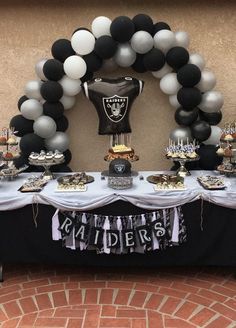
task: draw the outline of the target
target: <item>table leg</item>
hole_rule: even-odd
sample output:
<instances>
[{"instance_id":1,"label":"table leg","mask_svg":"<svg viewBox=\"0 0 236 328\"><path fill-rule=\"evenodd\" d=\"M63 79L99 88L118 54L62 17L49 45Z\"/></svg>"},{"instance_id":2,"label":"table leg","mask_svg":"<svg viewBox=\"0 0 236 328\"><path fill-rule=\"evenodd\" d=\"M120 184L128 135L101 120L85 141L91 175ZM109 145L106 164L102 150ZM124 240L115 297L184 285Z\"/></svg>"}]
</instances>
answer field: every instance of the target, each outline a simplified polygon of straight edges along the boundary
<instances>
[{"instance_id":1,"label":"table leg","mask_svg":"<svg viewBox=\"0 0 236 328\"><path fill-rule=\"evenodd\" d=\"M0 264L0 282L3 282L3 265L1 261Z\"/></svg>"}]
</instances>

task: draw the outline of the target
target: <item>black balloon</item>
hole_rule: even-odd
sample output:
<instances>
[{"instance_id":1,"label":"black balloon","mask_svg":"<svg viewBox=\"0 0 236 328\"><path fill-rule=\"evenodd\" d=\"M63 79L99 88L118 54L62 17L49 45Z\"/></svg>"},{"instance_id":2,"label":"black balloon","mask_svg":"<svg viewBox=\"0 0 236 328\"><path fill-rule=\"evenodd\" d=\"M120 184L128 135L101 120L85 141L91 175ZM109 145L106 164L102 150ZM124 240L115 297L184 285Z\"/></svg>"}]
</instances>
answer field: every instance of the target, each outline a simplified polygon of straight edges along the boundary
<instances>
[{"instance_id":1,"label":"black balloon","mask_svg":"<svg viewBox=\"0 0 236 328\"><path fill-rule=\"evenodd\" d=\"M214 145L201 145L199 149L198 148L198 153L200 157L199 162L200 169L207 170L215 170L219 164L220 165L222 162L223 158L218 156L216 153L216 152L219 147L218 147Z\"/></svg>"},{"instance_id":2,"label":"black balloon","mask_svg":"<svg viewBox=\"0 0 236 328\"><path fill-rule=\"evenodd\" d=\"M207 122L199 120L192 124L191 129L191 133L194 139L196 139L201 142L205 141L206 140L210 137L211 133L211 128L209 124Z\"/></svg>"},{"instance_id":3,"label":"black balloon","mask_svg":"<svg viewBox=\"0 0 236 328\"><path fill-rule=\"evenodd\" d=\"M49 116L56 120L63 116L64 111L64 107L62 103L60 102L58 102L50 103L46 101L43 105L43 111L44 115Z\"/></svg>"},{"instance_id":4,"label":"black balloon","mask_svg":"<svg viewBox=\"0 0 236 328\"><path fill-rule=\"evenodd\" d=\"M167 52L166 56L166 60L169 66L170 66L176 70L177 70L188 63L189 59L189 54L187 50L185 48L181 47L173 47Z\"/></svg>"},{"instance_id":5,"label":"black balloon","mask_svg":"<svg viewBox=\"0 0 236 328\"><path fill-rule=\"evenodd\" d=\"M165 57L162 51L158 49L154 48L153 49L148 52L148 53L144 55L143 60L144 67L149 71L157 71L159 70L164 66L165 62Z\"/></svg>"},{"instance_id":6,"label":"black balloon","mask_svg":"<svg viewBox=\"0 0 236 328\"><path fill-rule=\"evenodd\" d=\"M81 30L85 30L91 33L91 32L88 28L82 27L75 29L72 34L72 35L76 32Z\"/></svg>"},{"instance_id":7,"label":"black balloon","mask_svg":"<svg viewBox=\"0 0 236 328\"><path fill-rule=\"evenodd\" d=\"M189 110L191 110L198 106L200 104L202 97L201 92L196 88L182 88L178 91L177 96L178 101L186 111Z\"/></svg>"},{"instance_id":8,"label":"black balloon","mask_svg":"<svg viewBox=\"0 0 236 328\"><path fill-rule=\"evenodd\" d=\"M135 31L135 26L133 22L129 17L125 16L119 16L112 21L110 28L111 35L113 39L121 43L128 42L131 38Z\"/></svg>"},{"instance_id":9,"label":"black balloon","mask_svg":"<svg viewBox=\"0 0 236 328\"><path fill-rule=\"evenodd\" d=\"M98 71L101 67L103 62L101 58L94 52L92 52L87 55L83 56L84 61L85 60L87 67L87 71L92 72Z\"/></svg>"},{"instance_id":10,"label":"black balloon","mask_svg":"<svg viewBox=\"0 0 236 328\"><path fill-rule=\"evenodd\" d=\"M85 75L82 77L80 79L82 83L86 82L92 79L94 74L92 73L94 72L91 72L87 71Z\"/></svg>"},{"instance_id":11,"label":"black balloon","mask_svg":"<svg viewBox=\"0 0 236 328\"><path fill-rule=\"evenodd\" d=\"M69 40L65 39L57 39L53 44L51 50L52 56L62 62L63 62L69 57L73 55L75 55L75 51L73 49Z\"/></svg>"},{"instance_id":12,"label":"black balloon","mask_svg":"<svg viewBox=\"0 0 236 328\"><path fill-rule=\"evenodd\" d=\"M178 70L177 75L177 79L180 84L185 87L192 87L196 85L200 81L201 77L201 71L196 65L192 64L186 64Z\"/></svg>"},{"instance_id":13,"label":"black balloon","mask_svg":"<svg viewBox=\"0 0 236 328\"><path fill-rule=\"evenodd\" d=\"M143 60L144 56L145 55L138 54L136 55L136 59L133 65L132 66L132 67L135 71L139 73L143 73L147 71L146 66L145 68Z\"/></svg>"},{"instance_id":14,"label":"black balloon","mask_svg":"<svg viewBox=\"0 0 236 328\"><path fill-rule=\"evenodd\" d=\"M176 122L180 125L189 126L195 122L197 120L198 116L198 108L192 109L194 110L188 111L185 110L181 107L177 109L175 113L175 118Z\"/></svg>"},{"instance_id":15,"label":"black balloon","mask_svg":"<svg viewBox=\"0 0 236 328\"><path fill-rule=\"evenodd\" d=\"M133 102L142 91L143 87L143 81L127 76L116 79L96 78L88 82L83 84L83 90L87 98L92 102L96 109L99 119L99 126L98 133L101 135L107 135L125 133L131 133L131 128L129 122L129 115Z\"/></svg>"},{"instance_id":16,"label":"black balloon","mask_svg":"<svg viewBox=\"0 0 236 328\"><path fill-rule=\"evenodd\" d=\"M24 135L21 139L19 144L21 151L25 157L26 156L28 155L32 152L39 152L44 149L45 149L44 139L33 133L29 133L29 134Z\"/></svg>"},{"instance_id":17,"label":"black balloon","mask_svg":"<svg viewBox=\"0 0 236 328\"><path fill-rule=\"evenodd\" d=\"M63 116L55 121L56 122L57 130L57 131L61 131L62 132L66 131L69 125L68 118L67 120L66 116L63 115Z\"/></svg>"},{"instance_id":18,"label":"black balloon","mask_svg":"<svg viewBox=\"0 0 236 328\"><path fill-rule=\"evenodd\" d=\"M18 101L18 104L17 104L19 111L20 109L20 108L23 103L24 102L29 99L26 95L24 95L20 97Z\"/></svg>"},{"instance_id":19,"label":"black balloon","mask_svg":"<svg viewBox=\"0 0 236 328\"><path fill-rule=\"evenodd\" d=\"M203 120L207 122L211 125L217 125L222 119L222 113L221 111L209 113L201 111L200 109L199 111L199 115L201 120Z\"/></svg>"},{"instance_id":20,"label":"black balloon","mask_svg":"<svg viewBox=\"0 0 236 328\"><path fill-rule=\"evenodd\" d=\"M33 126L34 122L33 120L29 120L25 118L21 115L16 115L11 119L10 124L9 124L11 128L14 128L15 134L16 136L21 137L28 133L34 132L33 131Z\"/></svg>"},{"instance_id":21,"label":"black balloon","mask_svg":"<svg viewBox=\"0 0 236 328\"><path fill-rule=\"evenodd\" d=\"M70 150L68 148L64 153L63 151L64 159L64 164L66 165L70 163L68 162L70 162L72 158L72 154Z\"/></svg>"},{"instance_id":22,"label":"black balloon","mask_svg":"<svg viewBox=\"0 0 236 328\"><path fill-rule=\"evenodd\" d=\"M45 76L48 80L58 81L59 80L63 77L64 73L63 65L59 60L55 59L50 59L46 61L43 67L43 72Z\"/></svg>"},{"instance_id":23,"label":"black balloon","mask_svg":"<svg viewBox=\"0 0 236 328\"><path fill-rule=\"evenodd\" d=\"M53 81L47 81L43 83L40 89L41 94L44 99L49 102L56 102L60 100L60 99L63 95L63 89L61 85L57 82Z\"/></svg>"},{"instance_id":24,"label":"black balloon","mask_svg":"<svg viewBox=\"0 0 236 328\"><path fill-rule=\"evenodd\" d=\"M171 30L170 26L166 23L164 22L157 22L159 23L155 23L154 26L153 31L153 35L155 35L158 31L163 30Z\"/></svg>"},{"instance_id":25,"label":"black balloon","mask_svg":"<svg viewBox=\"0 0 236 328\"><path fill-rule=\"evenodd\" d=\"M17 169L22 167L22 166L26 165L30 166L23 172L32 172L36 171L35 166L32 166L28 164L28 156L21 155L21 156L15 159L14 160L13 162L15 166Z\"/></svg>"},{"instance_id":26,"label":"black balloon","mask_svg":"<svg viewBox=\"0 0 236 328\"><path fill-rule=\"evenodd\" d=\"M153 21L151 17L145 14L137 14L132 20L135 26L135 31L141 31L139 30L145 31L151 34L153 33L153 27L154 29L153 22Z\"/></svg>"},{"instance_id":27,"label":"black balloon","mask_svg":"<svg viewBox=\"0 0 236 328\"><path fill-rule=\"evenodd\" d=\"M117 49L117 42L112 39L112 37L105 35L100 37L95 41L95 43L94 52L100 57L103 59L108 59L114 56L115 53Z\"/></svg>"}]
</instances>

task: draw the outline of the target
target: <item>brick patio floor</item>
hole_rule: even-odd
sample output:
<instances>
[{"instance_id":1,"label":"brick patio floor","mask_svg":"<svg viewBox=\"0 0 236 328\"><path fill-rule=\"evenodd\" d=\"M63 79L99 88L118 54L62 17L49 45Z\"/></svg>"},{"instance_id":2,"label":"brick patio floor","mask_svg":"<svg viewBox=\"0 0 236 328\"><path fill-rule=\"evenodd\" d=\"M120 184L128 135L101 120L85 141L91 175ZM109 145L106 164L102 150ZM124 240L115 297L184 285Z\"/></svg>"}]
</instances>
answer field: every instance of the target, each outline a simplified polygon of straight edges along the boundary
<instances>
[{"instance_id":1,"label":"brick patio floor","mask_svg":"<svg viewBox=\"0 0 236 328\"><path fill-rule=\"evenodd\" d=\"M229 268L169 268L153 269L113 268L80 268L70 267L27 265L8 266L5 271L5 280L0 286L0 328L33 327L104 328L118 327L123 328L178 328L202 327L213 328L236 328L236 280L234 270Z\"/></svg>"}]
</instances>

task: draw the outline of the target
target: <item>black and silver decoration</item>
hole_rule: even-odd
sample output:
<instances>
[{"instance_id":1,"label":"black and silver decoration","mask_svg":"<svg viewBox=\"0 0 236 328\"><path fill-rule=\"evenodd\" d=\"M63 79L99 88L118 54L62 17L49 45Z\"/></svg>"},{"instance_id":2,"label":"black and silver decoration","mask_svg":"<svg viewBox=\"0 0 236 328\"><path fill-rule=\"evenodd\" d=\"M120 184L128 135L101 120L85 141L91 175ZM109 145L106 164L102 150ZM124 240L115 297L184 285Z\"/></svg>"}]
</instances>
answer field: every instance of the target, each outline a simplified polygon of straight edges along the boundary
<instances>
[{"instance_id":1,"label":"black and silver decoration","mask_svg":"<svg viewBox=\"0 0 236 328\"><path fill-rule=\"evenodd\" d=\"M125 16L116 17L113 21L106 17L100 16L94 19L91 25L91 31L83 27L78 28L73 32L71 40L59 39L54 42L51 48L53 58L43 59L36 63L35 70L38 80L30 81L25 85L24 95L18 100L18 106L23 118L17 115L11 119L10 126L15 127L22 139L20 145L23 159L27 160L27 152L46 149L51 150L67 151L69 146L69 138L65 131L69 125L63 112L73 107L76 101L76 96L81 90L81 84L93 78L93 73L101 68L112 71L118 67L131 67L138 72L150 71L156 79L160 79L160 89L169 96L170 104L176 109L175 120L180 126L171 132L172 140L180 138L194 138L206 144L210 141L213 147L218 143L218 131L216 126L221 120L221 109L223 105L223 97L220 92L213 90L216 84L216 78L213 72L205 68L205 62L201 55L188 52L189 36L185 31L173 32L168 24L164 22L153 22L152 18L144 14L138 14L132 19ZM119 105L108 104L107 110L112 109L115 113L107 114L117 122L125 108L125 102ZM103 128L99 133L104 133Z\"/></svg>"},{"instance_id":2,"label":"black and silver decoration","mask_svg":"<svg viewBox=\"0 0 236 328\"><path fill-rule=\"evenodd\" d=\"M71 249L88 250L95 250L99 253L106 253L123 254L135 252L140 253L157 250L162 250L166 248L180 244L186 240L186 229L183 218L181 207L175 207L170 209L156 210L157 211L137 215L119 216L107 216L88 213L76 212L65 212L57 210L52 219L52 232L53 240L62 240L64 246Z\"/></svg>"}]
</instances>

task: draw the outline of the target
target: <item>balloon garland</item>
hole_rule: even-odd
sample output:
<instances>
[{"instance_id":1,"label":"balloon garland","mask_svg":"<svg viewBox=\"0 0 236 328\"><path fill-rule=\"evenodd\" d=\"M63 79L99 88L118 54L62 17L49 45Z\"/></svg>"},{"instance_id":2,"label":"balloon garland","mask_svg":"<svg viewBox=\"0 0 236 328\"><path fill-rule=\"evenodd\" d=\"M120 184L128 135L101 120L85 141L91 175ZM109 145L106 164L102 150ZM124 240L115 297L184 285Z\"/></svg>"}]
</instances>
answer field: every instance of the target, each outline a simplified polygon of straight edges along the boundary
<instances>
[{"instance_id":1,"label":"balloon garland","mask_svg":"<svg viewBox=\"0 0 236 328\"><path fill-rule=\"evenodd\" d=\"M69 138L65 132L69 124L64 112L74 106L76 100L75 96L81 91L81 84L93 77L93 73L97 71L102 67L113 71L117 66L124 67L131 67L137 72L142 73L150 71L156 79L160 79L160 87L163 92L168 95L170 104L176 109L175 120L180 126L170 133L170 138L175 141L179 138L194 138L208 145L217 145L220 137L220 128L216 126L222 119L223 96L220 92L212 90L216 84L216 78L213 72L205 68L205 61L198 53L190 54L187 49L189 42L189 35L183 31L173 32L168 24L164 22L154 23L150 16L143 14L138 14L132 19L125 16L120 16L111 21L108 17L101 16L94 19L91 26L92 32L86 28L81 27L74 31L70 40L64 39L55 40L51 48L53 59L43 59L36 63L35 70L39 80L29 81L25 86L25 95L19 99L18 105L21 115L14 116L10 122L10 126L15 128L17 136L21 137L20 146L22 155L18 161L18 165L26 161L30 151L53 150L57 149L66 154L66 165L71 160L71 154L69 150Z\"/></svg>"}]
</instances>

